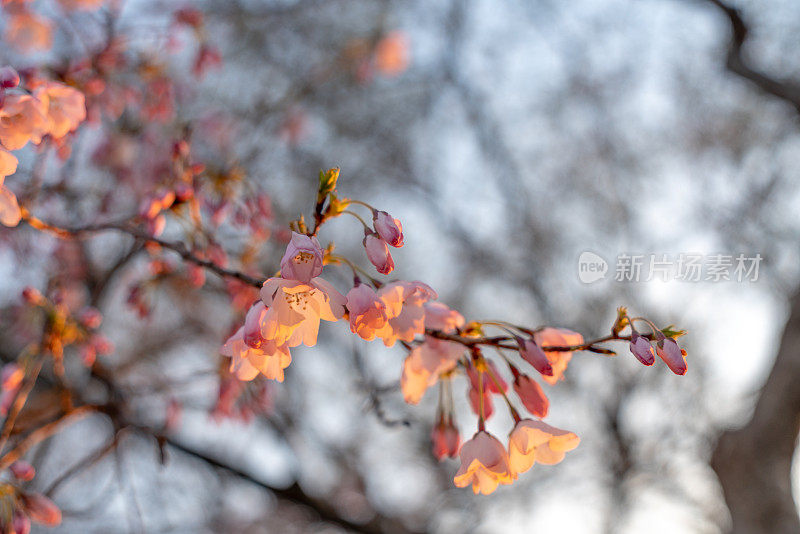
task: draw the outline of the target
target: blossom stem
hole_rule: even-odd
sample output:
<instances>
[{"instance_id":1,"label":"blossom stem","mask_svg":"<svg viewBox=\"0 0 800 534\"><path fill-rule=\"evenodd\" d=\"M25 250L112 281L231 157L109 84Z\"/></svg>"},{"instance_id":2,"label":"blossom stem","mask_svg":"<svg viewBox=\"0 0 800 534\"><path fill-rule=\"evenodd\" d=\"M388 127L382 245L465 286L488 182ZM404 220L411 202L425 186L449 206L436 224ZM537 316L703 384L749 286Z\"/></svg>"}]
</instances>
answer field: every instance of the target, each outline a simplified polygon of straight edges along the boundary
<instances>
[{"instance_id":1,"label":"blossom stem","mask_svg":"<svg viewBox=\"0 0 800 534\"><path fill-rule=\"evenodd\" d=\"M365 202L353 199L348 199L348 202L352 204L358 204L363 206L369 209L373 212L376 211L374 207L369 204Z\"/></svg>"},{"instance_id":2,"label":"blossom stem","mask_svg":"<svg viewBox=\"0 0 800 534\"><path fill-rule=\"evenodd\" d=\"M519 414L515 407L513 406L495 374L490 366L487 365L487 372L489 376L494 383L498 390L501 394L504 399L511 414L514 419L515 423L518 423L521 419Z\"/></svg>"},{"instance_id":3,"label":"blossom stem","mask_svg":"<svg viewBox=\"0 0 800 534\"><path fill-rule=\"evenodd\" d=\"M348 214L354 217L359 220L364 227L366 229L371 231L371 227L363 220L363 218L356 213L352 211L348 210L343 210L342 213L344 214Z\"/></svg>"}]
</instances>

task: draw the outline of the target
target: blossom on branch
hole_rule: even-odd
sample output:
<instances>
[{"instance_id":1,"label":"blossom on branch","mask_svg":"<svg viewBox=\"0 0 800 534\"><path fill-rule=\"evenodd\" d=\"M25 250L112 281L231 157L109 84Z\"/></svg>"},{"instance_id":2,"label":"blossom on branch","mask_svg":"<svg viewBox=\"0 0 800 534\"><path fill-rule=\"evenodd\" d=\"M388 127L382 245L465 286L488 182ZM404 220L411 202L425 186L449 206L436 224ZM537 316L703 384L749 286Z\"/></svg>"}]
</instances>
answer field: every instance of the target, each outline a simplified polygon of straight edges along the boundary
<instances>
[{"instance_id":1,"label":"blossom on branch","mask_svg":"<svg viewBox=\"0 0 800 534\"><path fill-rule=\"evenodd\" d=\"M516 474L523 473L532 467L535 462L551 465L558 463L564 458L565 453L577 447L581 440L574 433L556 428L541 421L536 421L529 419L525 419L518 422L509 437L509 458L511 467Z\"/></svg>"},{"instance_id":2,"label":"blossom on branch","mask_svg":"<svg viewBox=\"0 0 800 534\"><path fill-rule=\"evenodd\" d=\"M510 484L513 480L513 474L510 467L508 453L499 440L485 431L479 431L469 440L463 444L460 454L461 464L459 469L454 478L454 484L458 487L466 487L471 485L474 493L487 495L491 493L501 484Z\"/></svg>"}]
</instances>

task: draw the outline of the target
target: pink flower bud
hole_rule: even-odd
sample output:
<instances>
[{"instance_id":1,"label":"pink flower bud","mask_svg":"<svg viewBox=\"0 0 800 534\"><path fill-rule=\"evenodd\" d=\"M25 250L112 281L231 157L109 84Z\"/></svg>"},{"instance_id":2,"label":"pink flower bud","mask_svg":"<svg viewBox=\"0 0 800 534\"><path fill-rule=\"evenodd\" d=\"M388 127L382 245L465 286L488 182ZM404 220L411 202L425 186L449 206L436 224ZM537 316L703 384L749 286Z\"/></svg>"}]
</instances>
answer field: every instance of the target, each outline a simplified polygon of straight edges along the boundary
<instances>
[{"instance_id":1,"label":"pink flower bud","mask_svg":"<svg viewBox=\"0 0 800 534\"><path fill-rule=\"evenodd\" d=\"M312 237L294 232L292 232L291 240L281 261L281 277L285 279L289 279L307 283L313 278L318 276L322 273L324 253L316 237Z\"/></svg>"},{"instance_id":2,"label":"pink flower bud","mask_svg":"<svg viewBox=\"0 0 800 534\"><path fill-rule=\"evenodd\" d=\"M29 518L23 513L19 510L15 510L12 521L12 527L15 533L16 534L29 534L31 529L31 523Z\"/></svg>"},{"instance_id":3,"label":"pink flower bud","mask_svg":"<svg viewBox=\"0 0 800 534\"><path fill-rule=\"evenodd\" d=\"M394 268L394 263L386 242L376 234L372 233L366 235L363 242L369 260L381 274L389 274Z\"/></svg>"},{"instance_id":4,"label":"pink flower bud","mask_svg":"<svg viewBox=\"0 0 800 534\"><path fill-rule=\"evenodd\" d=\"M23 508L32 521L48 526L55 526L61 523L61 511L52 501L43 495L37 493L27 494L22 493L21 497Z\"/></svg>"},{"instance_id":5,"label":"pink flower bud","mask_svg":"<svg viewBox=\"0 0 800 534\"><path fill-rule=\"evenodd\" d=\"M486 362L492 373L491 377L488 373L483 373L483 388L492 393L499 394L502 392L495 383L496 379L503 392L507 391L508 385L499 372L493 361L487 360ZM479 389L479 373L474 366L467 367L467 372L471 385L475 390ZM495 377L493 381L492 376Z\"/></svg>"},{"instance_id":6,"label":"pink flower bud","mask_svg":"<svg viewBox=\"0 0 800 534\"><path fill-rule=\"evenodd\" d=\"M33 479L35 475L35 470L33 466L29 463L23 460L19 460L11 464L10 468L9 468L13 476L19 480L25 481L29 481Z\"/></svg>"},{"instance_id":7,"label":"pink flower bud","mask_svg":"<svg viewBox=\"0 0 800 534\"><path fill-rule=\"evenodd\" d=\"M17 87L20 81L19 75L16 70L9 66L5 66L0 69L0 88L7 89Z\"/></svg>"},{"instance_id":8,"label":"pink flower bud","mask_svg":"<svg viewBox=\"0 0 800 534\"><path fill-rule=\"evenodd\" d=\"M533 415L540 418L546 417L549 409L549 401L539 384L527 375L519 374L515 378L514 385L514 389L526 409Z\"/></svg>"},{"instance_id":9,"label":"pink flower bud","mask_svg":"<svg viewBox=\"0 0 800 534\"><path fill-rule=\"evenodd\" d=\"M545 353L532 338L528 338L524 339L519 337L515 337L520 349L520 356L533 366L537 371L546 376L553 376L553 369Z\"/></svg>"},{"instance_id":10,"label":"pink flower bud","mask_svg":"<svg viewBox=\"0 0 800 534\"><path fill-rule=\"evenodd\" d=\"M108 355L114 352L114 345L109 339L104 336L100 335L94 335L91 340L92 345L95 350L97 354L104 355Z\"/></svg>"},{"instance_id":11,"label":"pink flower bud","mask_svg":"<svg viewBox=\"0 0 800 534\"><path fill-rule=\"evenodd\" d=\"M400 221L391 217L387 212L374 210L373 215L373 225L375 230L384 241L390 245L397 248L402 247L404 238L402 231L402 226Z\"/></svg>"},{"instance_id":12,"label":"pink flower bud","mask_svg":"<svg viewBox=\"0 0 800 534\"><path fill-rule=\"evenodd\" d=\"M438 460L442 460L446 457L456 458L460 447L460 436L457 428L449 420L446 424L441 418L435 427L434 426L431 437L432 441L432 450L433 454Z\"/></svg>"},{"instance_id":13,"label":"pink flower bud","mask_svg":"<svg viewBox=\"0 0 800 534\"><path fill-rule=\"evenodd\" d=\"M630 349L633 355L644 365L648 366L653 365L655 358L655 353L653 348L648 339L640 335L634 331L631 336Z\"/></svg>"},{"instance_id":14,"label":"pink flower bud","mask_svg":"<svg viewBox=\"0 0 800 534\"><path fill-rule=\"evenodd\" d=\"M675 340L671 338L665 338L657 343L656 354L662 359L672 372L678 375L682 375L686 373L687 367L685 358L687 353L680 348Z\"/></svg>"}]
</instances>

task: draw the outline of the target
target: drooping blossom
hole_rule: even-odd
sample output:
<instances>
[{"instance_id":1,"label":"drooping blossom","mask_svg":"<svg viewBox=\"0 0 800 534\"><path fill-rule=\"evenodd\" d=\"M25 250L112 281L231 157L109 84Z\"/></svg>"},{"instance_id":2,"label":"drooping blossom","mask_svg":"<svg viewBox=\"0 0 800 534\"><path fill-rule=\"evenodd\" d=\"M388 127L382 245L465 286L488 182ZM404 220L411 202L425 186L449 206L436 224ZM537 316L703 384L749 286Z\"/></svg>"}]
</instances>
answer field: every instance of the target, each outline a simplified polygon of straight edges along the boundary
<instances>
[{"instance_id":1,"label":"drooping blossom","mask_svg":"<svg viewBox=\"0 0 800 534\"><path fill-rule=\"evenodd\" d=\"M37 144L41 141L41 137L47 133L48 120L46 114L46 105L37 98L27 95L14 94L6 96L4 104L0 109L0 144L8 150L16 150L21 148L31 141Z\"/></svg>"},{"instance_id":2,"label":"drooping blossom","mask_svg":"<svg viewBox=\"0 0 800 534\"><path fill-rule=\"evenodd\" d=\"M666 338L661 340L657 343L656 350L657 355L662 359L672 372L678 375L682 375L686 373L687 369L686 358L686 352L679 347L676 341L672 338Z\"/></svg>"},{"instance_id":3,"label":"drooping blossom","mask_svg":"<svg viewBox=\"0 0 800 534\"><path fill-rule=\"evenodd\" d=\"M459 328L463 327L465 323L464 317L457 311L440 302L426 302L424 305L425 318L424 320L425 328L429 329L438 330L447 333L453 333Z\"/></svg>"},{"instance_id":4,"label":"drooping blossom","mask_svg":"<svg viewBox=\"0 0 800 534\"><path fill-rule=\"evenodd\" d=\"M574 433L556 428L541 421L536 421L529 419L525 419L518 422L509 437L509 461L512 471L516 474L523 473L532 467L535 462L551 465L558 463L564 458L565 453L577 447L581 440Z\"/></svg>"},{"instance_id":5,"label":"drooping blossom","mask_svg":"<svg viewBox=\"0 0 800 534\"><path fill-rule=\"evenodd\" d=\"M260 373L268 378L282 382L284 378L284 369L291 364L291 356L288 348L285 344L280 346L271 341L264 340L258 348L253 348L244 342L244 327L240 327L233 336L227 340L222 349L222 354L231 357L230 371L235 374L241 380L247 381L252 380Z\"/></svg>"},{"instance_id":6,"label":"drooping blossom","mask_svg":"<svg viewBox=\"0 0 800 534\"><path fill-rule=\"evenodd\" d=\"M375 266L376 270L382 274L389 274L394 268L394 262L390 253L386 242L374 233L368 233L365 237L363 241L367 256L370 262Z\"/></svg>"},{"instance_id":7,"label":"drooping blossom","mask_svg":"<svg viewBox=\"0 0 800 534\"><path fill-rule=\"evenodd\" d=\"M429 387L433 386L438 380L440 374L452 370L456 365L464 350L463 346L457 343L426 336L425 341L410 351L404 363L401 379L401 388L406 403L417 404Z\"/></svg>"},{"instance_id":8,"label":"drooping blossom","mask_svg":"<svg viewBox=\"0 0 800 534\"><path fill-rule=\"evenodd\" d=\"M460 447L460 435L451 418L441 415L437 423L433 428L431 436L433 455L440 461L447 457L456 458Z\"/></svg>"},{"instance_id":9,"label":"drooping blossom","mask_svg":"<svg viewBox=\"0 0 800 534\"><path fill-rule=\"evenodd\" d=\"M43 103L47 119L46 131L55 139L60 139L73 130L86 118L86 112L85 99L83 93L62 83L49 81L37 87L34 92L34 97Z\"/></svg>"},{"instance_id":10,"label":"drooping blossom","mask_svg":"<svg viewBox=\"0 0 800 534\"><path fill-rule=\"evenodd\" d=\"M261 299L268 308L262 323L262 336L280 346L286 344L291 347L303 344L311 346L316 344L320 320L337 321L344 315L345 296L340 293L329 283L321 277L311 278L308 283L280 278L271 278L265 281L261 290Z\"/></svg>"},{"instance_id":11,"label":"drooping blossom","mask_svg":"<svg viewBox=\"0 0 800 534\"><path fill-rule=\"evenodd\" d=\"M648 366L653 365L655 358L655 352L649 340L643 336L634 331L631 335L630 350L635 357L644 365Z\"/></svg>"},{"instance_id":12,"label":"drooping blossom","mask_svg":"<svg viewBox=\"0 0 800 534\"><path fill-rule=\"evenodd\" d=\"M548 327L534 333L534 339L539 346L545 348L544 351L552 368L552 376L548 375L544 375L544 380L552 385L561 380L573 353L566 351L550 351L546 350L546 346L572 346L584 344L584 339L581 334L567 329Z\"/></svg>"},{"instance_id":13,"label":"drooping blossom","mask_svg":"<svg viewBox=\"0 0 800 534\"><path fill-rule=\"evenodd\" d=\"M400 221L390 216L387 212L376 210L373 213L373 227L383 241L396 248L402 247L404 240L402 229L402 225Z\"/></svg>"},{"instance_id":14,"label":"drooping blossom","mask_svg":"<svg viewBox=\"0 0 800 534\"><path fill-rule=\"evenodd\" d=\"M546 417L549 409L549 401L539 384L529 376L518 373L515 375L513 387L516 393L524 406L532 415L542 418Z\"/></svg>"},{"instance_id":15,"label":"drooping blossom","mask_svg":"<svg viewBox=\"0 0 800 534\"><path fill-rule=\"evenodd\" d=\"M281 262L281 277L306 283L320 275L323 268L323 259L324 253L316 237L310 237L306 235L292 232L292 236Z\"/></svg>"},{"instance_id":16,"label":"drooping blossom","mask_svg":"<svg viewBox=\"0 0 800 534\"><path fill-rule=\"evenodd\" d=\"M469 379L473 388L477 390L480 385L479 381L482 380L484 389L492 393L497 394L507 391L508 385L499 372L494 362L490 360L485 360L485 364L489 368L489 372L484 371L480 371L473 365L468 366L466 370ZM479 375L484 375L481 379Z\"/></svg>"},{"instance_id":17,"label":"drooping blossom","mask_svg":"<svg viewBox=\"0 0 800 534\"><path fill-rule=\"evenodd\" d=\"M367 284L357 283L346 295L351 331L367 341L375 339L377 331L382 329L387 325L386 306L378 297L377 293Z\"/></svg>"},{"instance_id":18,"label":"drooping blossom","mask_svg":"<svg viewBox=\"0 0 800 534\"><path fill-rule=\"evenodd\" d=\"M459 469L454 478L454 484L458 487L466 487L471 485L474 493L487 495L493 492L499 484L510 484L513 480L513 475L509 463L509 457L505 447L493 436L485 431L479 431L469 440L462 445L460 454L461 464Z\"/></svg>"},{"instance_id":19,"label":"drooping blossom","mask_svg":"<svg viewBox=\"0 0 800 534\"><path fill-rule=\"evenodd\" d=\"M436 292L426 284L416 281L411 282L403 281L388 283L380 288L378 295L386 307L388 324L376 334L383 340L385 346L392 346L398 339L407 342L413 341L416 336L424 333L426 312L423 305L430 300L434 300L439 297Z\"/></svg>"},{"instance_id":20,"label":"drooping blossom","mask_svg":"<svg viewBox=\"0 0 800 534\"><path fill-rule=\"evenodd\" d=\"M15 194L3 184L5 177L10 175L16 172L17 164L17 160L15 156L0 147L0 224L10 227L16 226L21 219L21 211Z\"/></svg>"}]
</instances>

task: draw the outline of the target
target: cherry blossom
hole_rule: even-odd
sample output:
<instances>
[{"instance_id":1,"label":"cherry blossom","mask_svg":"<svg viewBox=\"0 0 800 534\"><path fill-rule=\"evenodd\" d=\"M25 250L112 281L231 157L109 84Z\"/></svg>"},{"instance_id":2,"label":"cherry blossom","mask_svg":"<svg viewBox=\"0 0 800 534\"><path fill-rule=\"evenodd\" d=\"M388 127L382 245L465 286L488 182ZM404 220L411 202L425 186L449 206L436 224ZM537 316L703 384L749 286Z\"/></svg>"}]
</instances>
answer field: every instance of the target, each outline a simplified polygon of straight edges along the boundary
<instances>
[{"instance_id":1,"label":"cherry blossom","mask_svg":"<svg viewBox=\"0 0 800 534\"><path fill-rule=\"evenodd\" d=\"M28 95L14 94L6 96L4 104L0 109L0 144L8 150L16 150L21 148L31 141L37 144L41 141L42 136L47 133L48 121L46 114L46 105L39 99Z\"/></svg>"},{"instance_id":2,"label":"cherry blossom","mask_svg":"<svg viewBox=\"0 0 800 534\"><path fill-rule=\"evenodd\" d=\"M440 374L452 370L456 365L458 360L464 352L464 347L460 344L426 336L424 342L411 350L404 363L401 379L401 388L406 402L417 405L427 389L436 383Z\"/></svg>"},{"instance_id":3,"label":"cherry blossom","mask_svg":"<svg viewBox=\"0 0 800 534\"><path fill-rule=\"evenodd\" d=\"M485 431L479 431L469 440L462 445L460 453L461 465L454 478L454 484L458 487L464 487L471 486L475 494L481 493L485 495L491 494L501 484L510 484L514 478L509 463L509 457L506 449L497 438Z\"/></svg>"},{"instance_id":4,"label":"cherry blossom","mask_svg":"<svg viewBox=\"0 0 800 534\"><path fill-rule=\"evenodd\" d=\"M286 279L296 280L307 283L313 278L317 277L322 273L324 253L316 237L312 237L294 232L292 232L291 240L281 261L281 276Z\"/></svg>"},{"instance_id":5,"label":"cherry blossom","mask_svg":"<svg viewBox=\"0 0 800 534\"><path fill-rule=\"evenodd\" d=\"M337 321L344 315L345 296L340 293L329 283L319 276L306 283L280 278L271 278L264 282L261 292L261 299L268 308L262 323L262 336L280 346L286 343L290 348L302 344L312 347L316 344L320 320Z\"/></svg>"},{"instance_id":6,"label":"cherry blossom","mask_svg":"<svg viewBox=\"0 0 800 534\"><path fill-rule=\"evenodd\" d=\"M424 306L426 302L438 298L437 293L427 285L417 281L412 282L400 281L387 284L379 288L378 295L386 307L388 324L376 334L383 340L385 346L392 346L398 339L407 342L413 341L416 336L424 333L426 312Z\"/></svg>"},{"instance_id":7,"label":"cherry blossom","mask_svg":"<svg viewBox=\"0 0 800 534\"><path fill-rule=\"evenodd\" d=\"M655 353L650 341L646 338L634 331L631 335L631 341L629 345L631 353L644 365L649 366L654 363Z\"/></svg>"},{"instance_id":8,"label":"cherry blossom","mask_svg":"<svg viewBox=\"0 0 800 534\"><path fill-rule=\"evenodd\" d=\"M509 437L509 459L512 470L517 474L525 472L532 467L535 462L551 465L558 463L564 458L565 453L577 447L580 440L574 433L556 428L541 421L536 421L529 419L525 419L518 422Z\"/></svg>"},{"instance_id":9,"label":"cherry blossom","mask_svg":"<svg viewBox=\"0 0 800 534\"><path fill-rule=\"evenodd\" d=\"M549 409L549 401L538 383L527 375L516 373L513 385L515 391L523 405L532 415L542 418L546 417Z\"/></svg>"},{"instance_id":10,"label":"cherry blossom","mask_svg":"<svg viewBox=\"0 0 800 534\"><path fill-rule=\"evenodd\" d=\"M241 380L247 381L252 380L260 373L268 378L282 382L284 378L284 370L291 364L291 356L287 345L278 345L272 341L264 340L260 343L258 348L254 348L245 343L243 326L224 344L221 353L231 358L230 370Z\"/></svg>"},{"instance_id":11,"label":"cherry blossom","mask_svg":"<svg viewBox=\"0 0 800 534\"><path fill-rule=\"evenodd\" d=\"M351 331L367 341L374 340L378 332L387 325L386 307L372 288L362 283L358 283L347 293L347 307L349 314Z\"/></svg>"},{"instance_id":12,"label":"cherry blossom","mask_svg":"<svg viewBox=\"0 0 800 534\"><path fill-rule=\"evenodd\" d=\"M561 328L548 327L534 333L534 339L539 347L556 346L561 347L579 345L583 343L584 339L582 335L573 331ZM551 351L543 350L552 368L552 375L544 373L544 380L552 385L563 379L563 375L572 356L573 352L565 351Z\"/></svg>"},{"instance_id":13,"label":"cherry blossom","mask_svg":"<svg viewBox=\"0 0 800 534\"><path fill-rule=\"evenodd\" d=\"M451 419L441 416L432 431L431 438L433 455L440 461L447 457L455 458L460 450L460 435L457 428Z\"/></svg>"},{"instance_id":14,"label":"cherry blossom","mask_svg":"<svg viewBox=\"0 0 800 534\"><path fill-rule=\"evenodd\" d=\"M47 118L46 130L53 138L58 139L63 137L69 132L75 129L86 117L85 99L83 93L62 83L54 82L46 82L34 89L34 97L43 103Z\"/></svg>"}]
</instances>

